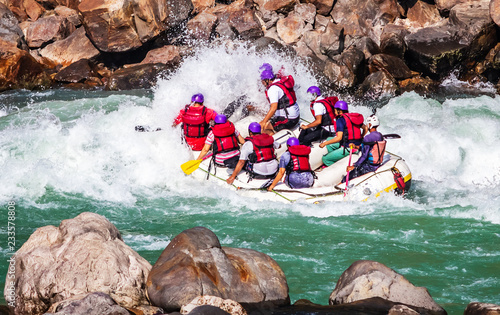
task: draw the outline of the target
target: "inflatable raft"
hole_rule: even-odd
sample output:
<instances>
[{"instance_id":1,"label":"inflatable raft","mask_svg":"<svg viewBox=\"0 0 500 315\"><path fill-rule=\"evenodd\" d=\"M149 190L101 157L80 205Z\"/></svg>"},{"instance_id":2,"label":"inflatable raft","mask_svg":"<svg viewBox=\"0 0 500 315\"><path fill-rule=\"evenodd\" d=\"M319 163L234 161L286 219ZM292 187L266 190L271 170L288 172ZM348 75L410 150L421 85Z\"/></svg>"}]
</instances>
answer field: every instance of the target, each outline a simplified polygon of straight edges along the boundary
<instances>
[{"instance_id":1,"label":"inflatable raft","mask_svg":"<svg viewBox=\"0 0 500 315\"><path fill-rule=\"evenodd\" d=\"M327 153L327 148L319 148L319 143L313 143L310 158L311 169L317 169L315 182L312 187L303 189L291 189L281 181L271 193L265 189L273 179L251 179L246 171L241 171L232 185L227 184L226 179L232 174L233 169L210 165L212 158L207 158L202 162L197 170L192 173L195 178L205 181L209 181L226 188L236 190L243 196L265 200L270 200L286 202L294 202L298 200L314 203L321 203L327 201L342 201L346 200L361 201L376 197L385 192L395 192L402 195L411 187L411 172L403 158L386 151L383 163L375 172L371 172L359 177L349 180L349 187L346 192L345 184L340 182L346 174L346 168L349 162L349 156L325 168L321 168L323 155ZM278 158L287 150L286 142L289 137L297 137L300 131L282 130L274 135L275 142L281 145L276 151ZM245 138L248 124L251 120L245 119L235 124L237 128ZM351 164L357 161L362 153L352 153ZM198 156L199 152L193 152L194 157ZM398 184L398 178L403 178Z\"/></svg>"}]
</instances>

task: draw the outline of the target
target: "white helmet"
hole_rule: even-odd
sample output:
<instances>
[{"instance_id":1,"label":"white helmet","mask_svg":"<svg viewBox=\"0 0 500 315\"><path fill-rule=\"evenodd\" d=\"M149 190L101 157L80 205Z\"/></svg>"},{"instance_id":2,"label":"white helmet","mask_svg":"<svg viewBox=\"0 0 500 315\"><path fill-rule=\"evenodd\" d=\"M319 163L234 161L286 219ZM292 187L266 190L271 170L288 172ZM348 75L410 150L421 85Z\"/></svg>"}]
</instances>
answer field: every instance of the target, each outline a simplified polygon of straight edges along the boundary
<instances>
[{"instance_id":1,"label":"white helmet","mask_svg":"<svg viewBox=\"0 0 500 315\"><path fill-rule=\"evenodd\" d=\"M372 125L370 126L372 127L378 127L380 124L378 117L374 115L372 115L367 119L367 123Z\"/></svg>"}]
</instances>

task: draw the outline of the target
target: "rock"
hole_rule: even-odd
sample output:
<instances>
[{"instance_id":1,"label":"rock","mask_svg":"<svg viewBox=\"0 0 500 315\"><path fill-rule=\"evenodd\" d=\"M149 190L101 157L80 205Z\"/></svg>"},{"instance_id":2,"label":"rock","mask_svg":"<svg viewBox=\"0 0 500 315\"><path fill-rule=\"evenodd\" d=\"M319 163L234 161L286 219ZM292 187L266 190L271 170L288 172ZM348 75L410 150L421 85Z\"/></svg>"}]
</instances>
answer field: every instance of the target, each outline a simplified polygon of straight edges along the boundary
<instances>
[{"instance_id":1,"label":"rock","mask_svg":"<svg viewBox=\"0 0 500 315\"><path fill-rule=\"evenodd\" d=\"M413 91L423 95L427 95L432 93L436 91L439 85L438 82L434 81L427 77L421 77L420 75L411 78L399 81L399 87L401 92L409 92Z\"/></svg>"},{"instance_id":2,"label":"rock","mask_svg":"<svg viewBox=\"0 0 500 315\"><path fill-rule=\"evenodd\" d=\"M192 19L188 21L187 26L188 33L189 37L195 40L201 40L208 41L211 37L212 33L215 29L217 21L217 16L206 12L202 12L196 16Z\"/></svg>"},{"instance_id":3,"label":"rock","mask_svg":"<svg viewBox=\"0 0 500 315\"><path fill-rule=\"evenodd\" d=\"M445 310L435 302L429 294L426 288L420 287L416 287L401 275L384 265L375 261L361 260L355 262L342 274L329 298L329 304L332 305L347 303L373 297L380 297L395 302L426 309L434 312L437 314L446 314Z\"/></svg>"},{"instance_id":4,"label":"rock","mask_svg":"<svg viewBox=\"0 0 500 315\"><path fill-rule=\"evenodd\" d=\"M263 0L259 1L255 1L266 10L271 11L276 11L279 13L287 13L293 10L294 6L295 6L296 2L295 0L267 0L261 1ZM263 2L263 5L259 4Z\"/></svg>"},{"instance_id":5,"label":"rock","mask_svg":"<svg viewBox=\"0 0 500 315\"><path fill-rule=\"evenodd\" d=\"M200 294L217 296L223 299L229 299L242 303L253 303L272 302L278 305L289 304L288 288L285 277L281 269L273 259L262 253L248 249L221 248L219 241L214 233L204 227L196 227L184 231L175 237L163 252L149 274L147 285L148 295L152 304L161 307L167 311L177 310L183 305L187 304Z\"/></svg>"},{"instance_id":6,"label":"rock","mask_svg":"<svg viewBox=\"0 0 500 315\"><path fill-rule=\"evenodd\" d=\"M54 10L58 17L59 16L66 19L76 27L78 27L81 25L81 21L77 11L69 8L65 6L57 6Z\"/></svg>"},{"instance_id":7,"label":"rock","mask_svg":"<svg viewBox=\"0 0 500 315\"><path fill-rule=\"evenodd\" d=\"M93 45L86 35L83 27L80 27L65 39L48 45L44 48L40 50L40 55L56 64L66 66L81 59L91 59L98 56L99 52Z\"/></svg>"},{"instance_id":8,"label":"rock","mask_svg":"<svg viewBox=\"0 0 500 315\"><path fill-rule=\"evenodd\" d=\"M435 4L430 4L424 1L419 0L414 2L414 4L408 8L407 15L407 19L411 24L412 26L417 27L425 27L439 22L443 20Z\"/></svg>"},{"instance_id":9,"label":"rock","mask_svg":"<svg viewBox=\"0 0 500 315\"><path fill-rule=\"evenodd\" d=\"M477 302L473 302L468 304L464 312L464 315L500 315L500 305L484 303Z\"/></svg>"},{"instance_id":10,"label":"rock","mask_svg":"<svg viewBox=\"0 0 500 315\"><path fill-rule=\"evenodd\" d=\"M16 268L16 298L15 310L16 314L42 314L54 303L68 299L74 296L95 292L107 293L112 299L122 306L127 307L133 307L138 305L149 304L146 298L145 281L151 265L124 243L118 230L104 217L93 213L85 212L72 219L62 221L59 227L47 226L37 229L15 254Z\"/></svg>"},{"instance_id":11,"label":"rock","mask_svg":"<svg viewBox=\"0 0 500 315\"><path fill-rule=\"evenodd\" d=\"M356 92L356 96L361 98L373 100L374 99L381 99L388 98L394 96L398 93L398 86L394 78L389 74L383 71L380 71L369 74L359 86Z\"/></svg>"},{"instance_id":12,"label":"rock","mask_svg":"<svg viewBox=\"0 0 500 315\"><path fill-rule=\"evenodd\" d=\"M381 52L398 57L403 59L407 49L406 44L404 38L409 32L405 27L391 24L388 24L384 29L381 35L380 42L380 48Z\"/></svg>"},{"instance_id":13,"label":"rock","mask_svg":"<svg viewBox=\"0 0 500 315\"><path fill-rule=\"evenodd\" d=\"M161 75L168 73L169 69L167 65L159 63L154 64L141 64L122 69L116 70L109 78L106 84L106 89L118 91L118 90L147 89L154 86Z\"/></svg>"},{"instance_id":14,"label":"rock","mask_svg":"<svg viewBox=\"0 0 500 315\"><path fill-rule=\"evenodd\" d=\"M289 16L284 19L280 19L277 24L277 30L279 37L283 40L285 44L291 44L295 43L299 40L303 33L306 25L303 19L299 16L294 14L290 14Z\"/></svg>"},{"instance_id":15,"label":"rock","mask_svg":"<svg viewBox=\"0 0 500 315\"><path fill-rule=\"evenodd\" d=\"M145 58L140 64L162 63L172 65L172 66L179 65L182 59L181 54L185 51L178 46L172 45L168 45L159 48L148 51L148 52Z\"/></svg>"},{"instance_id":16,"label":"rock","mask_svg":"<svg viewBox=\"0 0 500 315\"><path fill-rule=\"evenodd\" d=\"M22 39L24 35L15 16L4 4L0 3L0 40L11 44L16 47L20 47L22 43Z\"/></svg>"},{"instance_id":17,"label":"rock","mask_svg":"<svg viewBox=\"0 0 500 315\"><path fill-rule=\"evenodd\" d=\"M369 70L370 74L381 70L390 74L394 78L398 80L402 80L407 79L413 76L414 74L406 65L403 60L397 57L385 54L378 54L373 56L368 60Z\"/></svg>"},{"instance_id":18,"label":"rock","mask_svg":"<svg viewBox=\"0 0 500 315\"><path fill-rule=\"evenodd\" d=\"M378 45L369 37L364 37L360 38L353 43L353 46L363 52L365 57L365 60L367 60L374 55L380 53L380 49Z\"/></svg>"},{"instance_id":19,"label":"rock","mask_svg":"<svg viewBox=\"0 0 500 315\"><path fill-rule=\"evenodd\" d=\"M370 36L377 44L379 41L377 34L377 28L393 22L399 15L398 7L395 0L338 0L334 6L331 15L336 23L344 26L346 35L359 36Z\"/></svg>"},{"instance_id":20,"label":"rock","mask_svg":"<svg viewBox=\"0 0 500 315\"><path fill-rule=\"evenodd\" d=\"M455 5L466 2L470 2L470 0L435 0L435 2L437 9L445 15L447 15L447 14Z\"/></svg>"},{"instance_id":21,"label":"rock","mask_svg":"<svg viewBox=\"0 0 500 315\"><path fill-rule=\"evenodd\" d=\"M248 8L242 8L240 9L232 10L228 18L228 23L231 28L236 34L240 39L249 40L256 39L262 37L263 35L262 27L256 16L254 9ZM229 6L230 8L233 4Z\"/></svg>"},{"instance_id":22,"label":"rock","mask_svg":"<svg viewBox=\"0 0 500 315\"><path fill-rule=\"evenodd\" d=\"M32 21L36 21L45 11L45 9L34 0L24 0L23 2L25 9L26 14L29 18Z\"/></svg>"},{"instance_id":23,"label":"rock","mask_svg":"<svg viewBox=\"0 0 500 315\"><path fill-rule=\"evenodd\" d=\"M314 25L315 23L315 30L317 30L324 31L328 25L330 23L334 21L329 17L324 16L322 15L316 14L315 20Z\"/></svg>"},{"instance_id":24,"label":"rock","mask_svg":"<svg viewBox=\"0 0 500 315\"><path fill-rule=\"evenodd\" d=\"M334 85L341 89L348 89L353 87L357 84L359 80L364 78L364 53L357 48L351 47L340 55L334 57L332 62L327 61L324 73Z\"/></svg>"},{"instance_id":25,"label":"rock","mask_svg":"<svg viewBox=\"0 0 500 315\"><path fill-rule=\"evenodd\" d=\"M229 315L231 314L217 307L208 305L203 305L195 308L190 312L187 314L192 315ZM174 314L176 313L171 313Z\"/></svg>"},{"instance_id":26,"label":"rock","mask_svg":"<svg viewBox=\"0 0 500 315\"><path fill-rule=\"evenodd\" d=\"M59 82L70 83L79 83L91 78L96 77L96 75L93 70L90 64L88 59L82 59L66 67L61 70L55 75L54 79Z\"/></svg>"},{"instance_id":27,"label":"rock","mask_svg":"<svg viewBox=\"0 0 500 315\"><path fill-rule=\"evenodd\" d=\"M27 43L30 48L39 48L46 45L48 43L59 40L64 39L70 35L75 30L75 26L66 19L58 16L50 16L48 17L41 18L34 22L30 24L27 30Z\"/></svg>"},{"instance_id":28,"label":"rock","mask_svg":"<svg viewBox=\"0 0 500 315\"><path fill-rule=\"evenodd\" d=\"M192 1L194 8L194 12L199 13L207 9L215 6L215 0L192 0Z\"/></svg>"},{"instance_id":29,"label":"rock","mask_svg":"<svg viewBox=\"0 0 500 315\"><path fill-rule=\"evenodd\" d=\"M310 24L314 24L316 15L316 8L313 4L301 3L296 5L295 6L294 11L295 15L301 18L305 22Z\"/></svg>"},{"instance_id":30,"label":"rock","mask_svg":"<svg viewBox=\"0 0 500 315\"><path fill-rule=\"evenodd\" d=\"M276 26L277 22L280 18L280 16L277 12L273 11L261 10L256 12L256 15L259 20L261 20L261 24L263 24L262 28L264 32Z\"/></svg>"},{"instance_id":31,"label":"rock","mask_svg":"<svg viewBox=\"0 0 500 315\"><path fill-rule=\"evenodd\" d=\"M394 305L389 311L387 315L419 315L419 312L416 311L404 305Z\"/></svg>"},{"instance_id":32,"label":"rock","mask_svg":"<svg viewBox=\"0 0 500 315\"><path fill-rule=\"evenodd\" d=\"M304 2L313 4L316 8L317 12L317 14L327 16L325 15L329 15L332 10L334 4L334 0L305 0Z\"/></svg>"},{"instance_id":33,"label":"rock","mask_svg":"<svg viewBox=\"0 0 500 315\"><path fill-rule=\"evenodd\" d=\"M83 23L89 37L99 50L106 52L123 52L139 48L142 44L158 35L163 31L175 28L183 21L187 19L190 13L194 8L191 0L169 0L165 1L147 0L123 1L82 0L78 7L83 19Z\"/></svg>"},{"instance_id":34,"label":"rock","mask_svg":"<svg viewBox=\"0 0 500 315\"><path fill-rule=\"evenodd\" d=\"M95 292L87 295L84 298L76 300L67 300L57 303L57 306L50 308L49 312L45 313L45 315L121 315L129 315L129 312L124 308L120 306L107 294L100 292Z\"/></svg>"},{"instance_id":35,"label":"rock","mask_svg":"<svg viewBox=\"0 0 500 315\"><path fill-rule=\"evenodd\" d=\"M134 308L129 308L128 310L135 315L157 315L164 314L163 308L162 310L161 308L154 306L146 305L142 305Z\"/></svg>"},{"instance_id":36,"label":"rock","mask_svg":"<svg viewBox=\"0 0 500 315\"><path fill-rule=\"evenodd\" d=\"M496 24L496 25L500 26L500 0L491 0L489 6L490 14L491 18Z\"/></svg>"},{"instance_id":37,"label":"rock","mask_svg":"<svg viewBox=\"0 0 500 315\"><path fill-rule=\"evenodd\" d=\"M45 87L50 84L50 80L45 73L43 67L27 52L18 48L11 42L7 42L0 39L0 92L9 89L19 89L24 88L29 89Z\"/></svg>"},{"instance_id":38,"label":"rock","mask_svg":"<svg viewBox=\"0 0 500 315\"><path fill-rule=\"evenodd\" d=\"M263 52L266 51L273 50L279 53L282 53L289 57L297 56L296 55L296 53L294 49L289 46L283 45L275 39L267 37L261 37L254 41L254 46L257 53Z\"/></svg>"},{"instance_id":39,"label":"rock","mask_svg":"<svg viewBox=\"0 0 500 315\"><path fill-rule=\"evenodd\" d=\"M211 306L216 307L232 315L246 315L247 313L243 307L237 302L232 300L227 299L223 299L219 297L215 296L203 295L205 296L199 296L194 298L191 302L187 304L182 306L180 312L182 314L190 314L196 308L202 305L207 305Z\"/></svg>"},{"instance_id":40,"label":"rock","mask_svg":"<svg viewBox=\"0 0 500 315\"><path fill-rule=\"evenodd\" d=\"M343 48L343 28L340 26L330 22L324 31L318 30L309 31L304 33L302 40L308 48L312 50L316 56L323 60L327 60L328 56L332 57L340 53Z\"/></svg>"},{"instance_id":41,"label":"rock","mask_svg":"<svg viewBox=\"0 0 500 315\"><path fill-rule=\"evenodd\" d=\"M457 28L450 25L444 25L446 26L426 27L406 36L405 41L408 48L407 54L405 57L407 64L411 69L418 71L433 78L438 78L446 76L459 62L465 59L467 45L461 42L457 35Z\"/></svg>"}]
</instances>

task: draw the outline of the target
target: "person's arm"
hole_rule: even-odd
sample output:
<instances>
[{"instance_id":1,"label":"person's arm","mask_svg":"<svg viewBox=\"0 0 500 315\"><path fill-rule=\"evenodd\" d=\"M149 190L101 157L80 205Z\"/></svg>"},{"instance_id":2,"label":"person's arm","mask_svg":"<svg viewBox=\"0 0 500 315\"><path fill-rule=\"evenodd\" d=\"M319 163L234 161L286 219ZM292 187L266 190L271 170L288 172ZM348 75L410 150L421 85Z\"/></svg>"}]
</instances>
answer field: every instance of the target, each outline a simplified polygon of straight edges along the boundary
<instances>
[{"instance_id":1,"label":"person's arm","mask_svg":"<svg viewBox=\"0 0 500 315\"><path fill-rule=\"evenodd\" d=\"M352 166L348 166L345 170L350 171L354 169L366 161L368 157L372 146L363 144L365 145L362 145L362 153L360 157Z\"/></svg>"},{"instance_id":2,"label":"person's arm","mask_svg":"<svg viewBox=\"0 0 500 315\"><path fill-rule=\"evenodd\" d=\"M367 125L363 124L361 128L362 128L363 132L362 133L362 137L363 137L367 134L368 130L368 129Z\"/></svg>"},{"instance_id":3,"label":"person's arm","mask_svg":"<svg viewBox=\"0 0 500 315\"><path fill-rule=\"evenodd\" d=\"M278 104L277 102L275 103L270 104L270 108L268 112L264 118L260 123L262 128L265 128L267 124L273 116L277 110L278 108Z\"/></svg>"},{"instance_id":4,"label":"person's arm","mask_svg":"<svg viewBox=\"0 0 500 315\"><path fill-rule=\"evenodd\" d=\"M204 158L210 149L211 145L207 144L205 144L197 159L198 160L200 160Z\"/></svg>"},{"instance_id":5,"label":"person's arm","mask_svg":"<svg viewBox=\"0 0 500 315\"><path fill-rule=\"evenodd\" d=\"M183 112L182 110L175 119L172 125L172 127L176 127L178 125L182 122L182 118Z\"/></svg>"},{"instance_id":6,"label":"person's arm","mask_svg":"<svg viewBox=\"0 0 500 315\"><path fill-rule=\"evenodd\" d=\"M322 115L319 115L315 116L315 121L314 121L307 125L302 125L301 124L300 129L304 129L303 130L315 127L321 125L322 121Z\"/></svg>"},{"instance_id":7,"label":"person's arm","mask_svg":"<svg viewBox=\"0 0 500 315\"><path fill-rule=\"evenodd\" d=\"M244 160L239 160L232 174L226 181L228 184L232 184L236 178L236 177L243 168L244 165L246 161Z\"/></svg>"},{"instance_id":8,"label":"person's arm","mask_svg":"<svg viewBox=\"0 0 500 315\"><path fill-rule=\"evenodd\" d=\"M279 171L274 179L272 183L267 189L268 191L272 191L274 188L279 182L283 177L283 176L285 173L286 169L284 168L280 168Z\"/></svg>"},{"instance_id":9,"label":"person's arm","mask_svg":"<svg viewBox=\"0 0 500 315\"><path fill-rule=\"evenodd\" d=\"M245 140L244 139L241 135L242 134L238 134L237 139L240 144L244 144Z\"/></svg>"},{"instance_id":10,"label":"person's arm","mask_svg":"<svg viewBox=\"0 0 500 315\"><path fill-rule=\"evenodd\" d=\"M328 140L320 144L320 148L324 148L326 145L331 144L337 143L341 141L343 137L343 133L342 131L338 131L333 139Z\"/></svg>"}]
</instances>

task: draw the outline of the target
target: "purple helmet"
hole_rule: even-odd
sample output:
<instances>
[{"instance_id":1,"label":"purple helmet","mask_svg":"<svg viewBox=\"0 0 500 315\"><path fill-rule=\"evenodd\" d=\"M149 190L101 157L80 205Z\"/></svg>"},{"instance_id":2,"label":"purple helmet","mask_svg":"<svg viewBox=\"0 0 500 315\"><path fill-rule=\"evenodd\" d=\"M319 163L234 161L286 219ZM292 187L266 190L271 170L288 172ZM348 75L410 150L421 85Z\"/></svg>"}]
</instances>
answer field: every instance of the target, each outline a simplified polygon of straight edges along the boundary
<instances>
[{"instance_id":1,"label":"purple helmet","mask_svg":"<svg viewBox=\"0 0 500 315\"><path fill-rule=\"evenodd\" d=\"M321 91L319 87L315 86L310 86L307 91L307 93L316 94L316 96L320 96L321 95Z\"/></svg>"},{"instance_id":2,"label":"purple helmet","mask_svg":"<svg viewBox=\"0 0 500 315\"><path fill-rule=\"evenodd\" d=\"M274 72L273 74L272 70L264 70L260 75L261 80L265 80L270 79L268 80L273 80L275 77Z\"/></svg>"},{"instance_id":3,"label":"purple helmet","mask_svg":"<svg viewBox=\"0 0 500 315\"><path fill-rule=\"evenodd\" d=\"M202 103L204 102L204 96L200 93L196 94L194 94L191 99L191 102Z\"/></svg>"},{"instance_id":4,"label":"purple helmet","mask_svg":"<svg viewBox=\"0 0 500 315\"><path fill-rule=\"evenodd\" d=\"M259 70L263 71L267 70L272 72L273 70L272 66L268 63L263 63L265 64L261 64L263 65L259 67Z\"/></svg>"},{"instance_id":5,"label":"purple helmet","mask_svg":"<svg viewBox=\"0 0 500 315\"><path fill-rule=\"evenodd\" d=\"M293 146L298 145L300 144L298 139L294 137L289 137L291 138L288 138L287 142L287 146Z\"/></svg>"},{"instance_id":6,"label":"purple helmet","mask_svg":"<svg viewBox=\"0 0 500 315\"><path fill-rule=\"evenodd\" d=\"M222 124L227 122L227 117L223 114L220 114L216 115L216 116L214 120L216 124Z\"/></svg>"},{"instance_id":7,"label":"purple helmet","mask_svg":"<svg viewBox=\"0 0 500 315\"><path fill-rule=\"evenodd\" d=\"M344 101L337 101L334 106L334 108L340 109L340 110L344 111L348 111L348 104Z\"/></svg>"},{"instance_id":8,"label":"purple helmet","mask_svg":"<svg viewBox=\"0 0 500 315\"><path fill-rule=\"evenodd\" d=\"M251 122L248 128L249 131L256 134L261 133L261 126L260 124L256 122L252 122L252 124Z\"/></svg>"}]
</instances>

